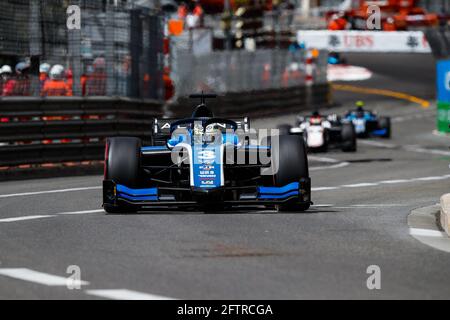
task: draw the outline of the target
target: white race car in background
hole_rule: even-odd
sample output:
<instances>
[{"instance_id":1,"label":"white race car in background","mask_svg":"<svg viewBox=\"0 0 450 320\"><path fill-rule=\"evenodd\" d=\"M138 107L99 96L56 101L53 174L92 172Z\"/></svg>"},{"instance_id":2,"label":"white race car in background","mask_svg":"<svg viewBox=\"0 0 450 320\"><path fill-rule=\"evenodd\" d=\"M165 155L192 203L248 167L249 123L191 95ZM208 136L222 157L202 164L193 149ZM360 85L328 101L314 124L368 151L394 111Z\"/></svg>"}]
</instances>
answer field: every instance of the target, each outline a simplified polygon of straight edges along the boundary
<instances>
[{"instance_id":1,"label":"white race car in background","mask_svg":"<svg viewBox=\"0 0 450 320\"><path fill-rule=\"evenodd\" d=\"M319 114L318 112L314 112L311 116L304 117L300 116L297 119L297 126L293 127L289 125L282 125L278 127L280 134L299 134L303 135L307 148L312 151L321 151L326 152L331 147L340 148L345 152L353 152L357 150L356 139L356 135L354 125L350 122L341 120L340 116L334 115L324 116Z\"/></svg>"}]
</instances>

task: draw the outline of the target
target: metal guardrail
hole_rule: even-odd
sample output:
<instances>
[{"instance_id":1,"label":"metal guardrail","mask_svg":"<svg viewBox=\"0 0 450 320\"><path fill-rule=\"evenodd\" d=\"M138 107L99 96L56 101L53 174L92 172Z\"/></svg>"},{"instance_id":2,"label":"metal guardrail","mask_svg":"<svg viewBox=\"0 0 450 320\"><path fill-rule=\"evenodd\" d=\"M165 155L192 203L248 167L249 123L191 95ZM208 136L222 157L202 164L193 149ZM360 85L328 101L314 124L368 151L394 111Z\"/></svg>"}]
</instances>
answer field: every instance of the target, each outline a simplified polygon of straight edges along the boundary
<instances>
[{"instance_id":1,"label":"metal guardrail","mask_svg":"<svg viewBox=\"0 0 450 320\"><path fill-rule=\"evenodd\" d=\"M112 136L136 136L148 141L151 137L151 125L154 117L162 115L162 106L159 102L152 100L139 100L123 98L96 97L90 98L21 98L6 98L0 99L0 162L0 167L8 167L24 165L38 165L48 163L55 163L98 160L103 160L104 152L104 138Z\"/></svg>"}]
</instances>

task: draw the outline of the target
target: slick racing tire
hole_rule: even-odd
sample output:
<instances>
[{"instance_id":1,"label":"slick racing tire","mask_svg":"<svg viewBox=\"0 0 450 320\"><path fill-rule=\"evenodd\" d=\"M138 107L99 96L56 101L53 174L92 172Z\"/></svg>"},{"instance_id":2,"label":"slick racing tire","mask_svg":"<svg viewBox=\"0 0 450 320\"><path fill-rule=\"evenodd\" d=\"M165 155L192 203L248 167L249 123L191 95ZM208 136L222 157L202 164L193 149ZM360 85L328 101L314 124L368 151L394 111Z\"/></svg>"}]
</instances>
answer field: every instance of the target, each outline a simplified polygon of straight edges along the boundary
<instances>
[{"instance_id":1,"label":"slick racing tire","mask_svg":"<svg viewBox=\"0 0 450 320\"><path fill-rule=\"evenodd\" d=\"M293 135L288 135L284 136L279 136L278 152L275 151L272 155L272 159L278 162L278 170L273 177L275 186L281 187L293 182L298 182L302 178L308 178L309 176L308 162L305 143L302 137ZM292 202L277 206L279 211L304 211L309 208L310 204Z\"/></svg>"},{"instance_id":2,"label":"slick racing tire","mask_svg":"<svg viewBox=\"0 0 450 320\"><path fill-rule=\"evenodd\" d=\"M355 152L357 148L357 136L353 124L349 123L344 123L342 126L341 131L342 147L342 151L347 152Z\"/></svg>"},{"instance_id":3,"label":"slick racing tire","mask_svg":"<svg viewBox=\"0 0 450 320\"><path fill-rule=\"evenodd\" d=\"M105 179L109 180L113 180L116 184L120 184L132 188L138 188L140 183L141 144L141 140L133 137L116 137L107 139L107 153L105 161ZM105 211L109 213L115 213L134 212L137 210L129 206L114 206L106 204L104 206Z\"/></svg>"},{"instance_id":4,"label":"slick racing tire","mask_svg":"<svg viewBox=\"0 0 450 320\"><path fill-rule=\"evenodd\" d=\"M290 135L290 131L292 127L292 126L288 124L284 124L280 125L276 128L279 130L279 134L280 136L283 135Z\"/></svg>"},{"instance_id":5,"label":"slick racing tire","mask_svg":"<svg viewBox=\"0 0 450 320\"><path fill-rule=\"evenodd\" d=\"M385 138L391 138L391 119L388 117L381 117L379 120L379 125L380 129L385 129L386 131L386 133L380 137Z\"/></svg>"}]
</instances>

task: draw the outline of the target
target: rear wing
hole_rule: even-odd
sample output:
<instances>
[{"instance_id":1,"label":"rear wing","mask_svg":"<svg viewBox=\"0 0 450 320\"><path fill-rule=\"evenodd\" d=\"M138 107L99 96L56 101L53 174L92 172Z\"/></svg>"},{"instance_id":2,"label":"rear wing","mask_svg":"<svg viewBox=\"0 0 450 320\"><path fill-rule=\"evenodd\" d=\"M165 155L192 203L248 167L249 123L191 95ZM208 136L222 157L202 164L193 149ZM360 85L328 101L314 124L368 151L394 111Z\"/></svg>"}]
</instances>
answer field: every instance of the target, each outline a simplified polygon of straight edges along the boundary
<instances>
[{"instance_id":1,"label":"rear wing","mask_svg":"<svg viewBox=\"0 0 450 320\"><path fill-rule=\"evenodd\" d=\"M152 131L153 136L157 136L159 138L166 137L170 137L170 130L172 123L181 119L159 119L155 118L153 122L153 126ZM243 130L244 132L248 132L250 128L250 122L248 116L240 119L229 119L237 123L237 128ZM217 128L221 129L224 131L230 128L230 126L224 123L217 123Z\"/></svg>"}]
</instances>

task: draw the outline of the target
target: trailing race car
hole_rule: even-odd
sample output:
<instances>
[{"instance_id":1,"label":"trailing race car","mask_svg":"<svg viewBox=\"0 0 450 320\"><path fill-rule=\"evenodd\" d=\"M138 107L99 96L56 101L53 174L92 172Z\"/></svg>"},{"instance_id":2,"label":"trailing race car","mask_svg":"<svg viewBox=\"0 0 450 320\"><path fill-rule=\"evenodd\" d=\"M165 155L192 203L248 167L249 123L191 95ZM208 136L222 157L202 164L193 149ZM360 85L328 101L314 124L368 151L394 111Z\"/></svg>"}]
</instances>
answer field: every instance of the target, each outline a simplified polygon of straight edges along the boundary
<instances>
[{"instance_id":1,"label":"trailing race car","mask_svg":"<svg viewBox=\"0 0 450 320\"><path fill-rule=\"evenodd\" d=\"M352 123L341 119L339 116L335 115L324 116L319 114L318 112L314 112L311 116L304 117L298 116L296 128L288 125L283 125L279 127L279 130L285 133L293 135L297 134L302 135L308 148L313 151L326 151L330 148L339 148L346 152L353 152L357 150L356 134L355 129Z\"/></svg>"},{"instance_id":2,"label":"trailing race car","mask_svg":"<svg viewBox=\"0 0 450 320\"><path fill-rule=\"evenodd\" d=\"M364 103L359 100L356 104L358 109L348 111L345 117L346 120L352 122L355 127L356 133L359 137L363 137L376 136L384 138L391 138L391 122L389 117L378 117L376 113L372 112L373 111L363 109Z\"/></svg>"},{"instance_id":3,"label":"trailing race car","mask_svg":"<svg viewBox=\"0 0 450 320\"><path fill-rule=\"evenodd\" d=\"M197 106L190 119L155 119L152 132L152 142L145 146L139 137L117 137L107 139L105 154L105 173L103 185L103 206L106 212L111 213L133 212L156 207L197 208L207 211L214 211L242 205L277 207L281 211L303 211L308 209L311 203L310 195L311 189L305 146L301 137L291 136L273 136L262 138L260 143L256 144L247 119L235 120L216 118L206 106L205 99L215 95L191 95L195 98L201 98L201 104Z\"/></svg>"},{"instance_id":4,"label":"trailing race car","mask_svg":"<svg viewBox=\"0 0 450 320\"><path fill-rule=\"evenodd\" d=\"M330 52L328 58L328 64L331 65L347 65L347 60L346 58L342 58L341 54L337 52Z\"/></svg>"}]
</instances>

